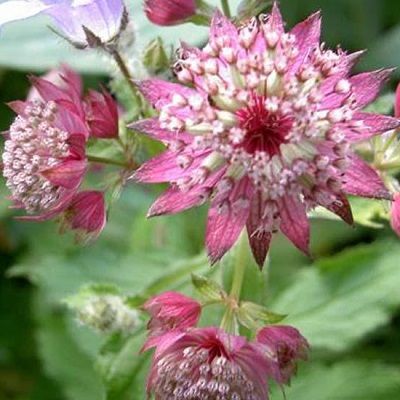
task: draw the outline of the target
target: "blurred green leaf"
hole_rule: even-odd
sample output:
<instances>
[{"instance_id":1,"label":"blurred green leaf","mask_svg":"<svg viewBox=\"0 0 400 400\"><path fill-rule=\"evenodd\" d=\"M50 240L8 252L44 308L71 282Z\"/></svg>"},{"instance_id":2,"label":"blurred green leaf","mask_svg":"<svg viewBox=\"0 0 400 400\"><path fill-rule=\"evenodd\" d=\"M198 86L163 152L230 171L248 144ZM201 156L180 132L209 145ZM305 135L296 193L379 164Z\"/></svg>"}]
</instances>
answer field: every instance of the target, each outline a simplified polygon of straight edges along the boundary
<instances>
[{"instance_id":1,"label":"blurred green leaf","mask_svg":"<svg viewBox=\"0 0 400 400\"><path fill-rule=\"evenodd\" d=\"M285 388L286 398L290 400L382 400L393 400L397 399L400 392L400 369L393 366L388 366L375 361L345 361L336 363L331 366L320 364L312 361L307 365L302 364L300 368L299 377L294 379L289 388ZM272 399L280 398L281 394L279 389L273 390Z\"/></svg>"},{"instance_id":2,"label":"blurred green leaf","mask_svg":"<svg viewBox=\"0 0 400 400\"><path fill-rule=\"evenodd\" d=\"M379 327L389 322L393 310L400 305L400 298L398 289L400 281L400 270L398 261L400 256L400 243L389 241L354 247L336 256L319 261L315 264L318 268L304 269L287 289L280 293L271 305L272 309L289 315L285 322L296 326L315 348L324 348L334 351L343 351L354 345L359 340Z\"/></svg>"}]
</instances>

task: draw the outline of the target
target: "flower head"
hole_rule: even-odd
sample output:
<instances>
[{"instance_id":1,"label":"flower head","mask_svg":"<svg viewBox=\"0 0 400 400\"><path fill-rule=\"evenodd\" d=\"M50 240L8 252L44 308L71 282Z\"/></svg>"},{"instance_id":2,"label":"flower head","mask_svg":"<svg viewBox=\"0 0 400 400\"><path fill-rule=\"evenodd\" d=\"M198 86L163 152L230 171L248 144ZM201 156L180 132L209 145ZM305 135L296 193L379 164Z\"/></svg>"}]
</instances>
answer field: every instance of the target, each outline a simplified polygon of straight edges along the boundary
<instances>
[{"instance_id":1,"label":"flower head","mask_svg":"<svg viewBox=\"0 0 400 400\"><path fill-rule=\"evenodd\" d=\"M0 27L6 23L30 17L40 13L48 14L55 21L57 26L65 37L78 48L95 47L110 43L117 38L126 25L126 11L122 0L35 0L31 1L27 0L13 0L0 4Z\"/></svg>"},{"instance_id":2,"label":"flower head","mask_svg":"<svg viewBox=\"0 0 400 400\"><path fill-rule=\"evenodd\" d=\"M144 305L144 309L150 314L151 318L148 325L148 329L151 331L150 335L158 335L171 330L183 330L196 325L199 319L201 311L201 305L195 300L176 292L166 292L149 299Z\"/></svg>"},{"instance_id":3,"label":"flower head","mask_svg":"<svg viewBox=\"0 0 400 400\"><path fill-rule=\"evenodd\" d=\"M87 164L85 154L85 144L89 134L85 121L81 117L81 106L80 99L75 96L75 88L69 85L60 88L45 80L36 78L31 78L37 92L33 101L22 102L18 101L9 105L19 114L9 130L3 155L3 174L6 179L6 184L12 193L12 197L16 206L25 209L30 214L37 214L37 219L48 219L64 211L71 199L77 191L86 171ZM65 76L64 84L68 82L68 76Z\"/></svg>"},{"instance_id":4,"label":"flower head","mask_svg":"<svg viewBox=\"0 0 400 400\"><path fill-rule=\"evenodd\" d=\"M155 24L163 26L175 25L180 23L194 15L196 11L196 4L195 0L145 0L144 7L148 19Z\"/></svg>"},{"instance_id":5,"label":"flower head","mask_svg":"<svg viewBox=\"0 0 400 400\"><path fill-rule=\"evenodd\" d=\"M351 76L349 72L361 54L347 54L340 49L332 51L320 44L320 16L316 13L287 33L276 3L270 15L263 15L237 27L218 12L213 18L209 42L202 50L182 45L174 71L181 85L154 79L137 83L143 93L159 112L159 117L135 123L133 128L166 143L169 148L165 153L146 163L137 171L136 179L143 182L169 182L172 187L158 199L149 212L150 216L179 212L210 200L206 241L211 261L216 262L232 247L245 225L254 255L259 265L263 265L273 233L280 230L301 250L308 253L309 231L308 210L320 205L332 211L349 223L353 221L347 195L381 198L391 198L378 173L352 152L351 144L400 126L400 121L394 118L363 112L363 108L375 98L391 71L383 70Z\"/></svg>"},{"instance_id":6,"label":"flower head","mask_svg":"<svg viewBox=\"0 0 400 400\"><path fill-rule=\"evenodd\" d=\"M285 384L289 383L291 377L296 371L297 365L297 361L301 359L306 361L309 346L307 340L302 336L298 330L290 326L269 326L260 330L257 335L257 342L262 345L262 350L271 361L270 366L270 375L278 384Z\"/></svg>"},{"instance_id":7,"label":"flower head","mask_svg":"<svg viewBox=\"0 0 400 400\"><path fill-rule=\"evenodd\" d=\"M154 394L156 400L205 399L213 400L220 399L228 399L237 400L241 399L264 400L268 399L267 382L268 365L265 358L256 345L248 342L245 338L228 334L218 328L198 328L189 331L178 337L175 341L171 341L159 352L154 357L148 381L148 392Z\"/></svg>"}]
</instances>

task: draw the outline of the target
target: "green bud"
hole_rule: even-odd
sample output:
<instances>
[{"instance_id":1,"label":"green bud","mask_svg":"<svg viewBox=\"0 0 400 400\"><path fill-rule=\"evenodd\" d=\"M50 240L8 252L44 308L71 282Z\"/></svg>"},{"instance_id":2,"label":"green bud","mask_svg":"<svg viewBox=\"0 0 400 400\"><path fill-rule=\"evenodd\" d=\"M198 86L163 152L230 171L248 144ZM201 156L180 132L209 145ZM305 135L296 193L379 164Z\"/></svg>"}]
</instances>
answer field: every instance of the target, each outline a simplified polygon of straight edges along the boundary
<instances>
[{"instance_id":1,"label":"green bud","mask_svg":"<svg viewBox=\"0 0 400 400\"><path fill-rule=\"evenodd\" d=\"M157 36L157 38L153 40L149 43L144 51L143 62L145 66L150 72L155 74L160 73L164 71L169 68L170 61L167 55L161 38Z\"/></svg>"}]
</instances>

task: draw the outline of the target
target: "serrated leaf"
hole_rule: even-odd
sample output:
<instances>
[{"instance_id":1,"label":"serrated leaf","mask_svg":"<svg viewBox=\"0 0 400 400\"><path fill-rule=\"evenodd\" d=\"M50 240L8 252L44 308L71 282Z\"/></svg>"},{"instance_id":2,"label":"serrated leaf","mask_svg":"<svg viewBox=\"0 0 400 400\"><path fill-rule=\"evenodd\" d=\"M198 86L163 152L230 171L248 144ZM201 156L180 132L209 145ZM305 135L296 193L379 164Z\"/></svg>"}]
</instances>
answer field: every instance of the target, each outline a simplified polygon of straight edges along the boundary
<instances>
[{"instance_id":1,"label":"serrated leaf","mask_svg":"<svg viewBox=\"0 0 400 400\"><path fill-rule=\"evenodd\" d=\"M400 284L400 270L398 261L400 256L400 243L389 241L360 246L347 250L337 256L318 261L315 268L302 270L290 286L281 292L271 304L271 308L289 315L285 323L293 325L299 329L315 348L324 348L334 351L343 351L354 345L361 338L389 321L393 309L400 305L400 298L398 289Z\"/></svg>"}]
</instances>

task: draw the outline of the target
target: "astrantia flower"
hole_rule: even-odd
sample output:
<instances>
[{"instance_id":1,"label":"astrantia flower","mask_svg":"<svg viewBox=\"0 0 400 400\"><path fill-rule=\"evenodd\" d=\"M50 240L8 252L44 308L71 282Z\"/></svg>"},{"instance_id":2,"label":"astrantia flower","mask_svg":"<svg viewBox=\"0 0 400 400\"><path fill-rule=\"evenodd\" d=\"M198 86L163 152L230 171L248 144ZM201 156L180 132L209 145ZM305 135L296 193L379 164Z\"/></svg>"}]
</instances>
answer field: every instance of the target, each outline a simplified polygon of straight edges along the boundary
<instances>
[{"instance_id":1,"label":"astrantia flower","mask_svg":"<svg viewBox=\"0 0 400 400\"><path fill-rule=\"evenodd\" d=\"M267 384L268 364L264 356L256 345L248 342L244 337L230 335L217 328L198 328L178 337L176 341L170 341L154 357L148 381L148 393L154 395L157 400L206 399L208 400L227 399L238 400L242 399L267 400L268 396Z\"/></svg>"},{"instance_id":2,"label":"astrantia flower","mask_svg":"<svg viewBox=\"0 0 400 400\"><path fill-rule=\"evenodd\" d=\"M109 43L116 39L126 24L126 17L124 4L122 0L45 0L41 1L37 0L12 0L0 4L0 27L6 23L30 17L40 13L50 15L55 22L63 35L76 46L80 48L91 47L95 47Z\"/></svg>"},{"instance_id":3,"label":"astrantia flower","mask_svg":"<svg viewBox=\"0 0 400 400\"><path fill-rule=\"evenodd\" d=\"M159 117L139 122L133 128L166 143L169 148L164 154L144 164L135 176L140 182L170 182L171 188L157 200L149 212L150 216L179 212L210 200L211 206L209 213L206 240L211 261L216 263L235 242L246 225L254 256L261 266L264 262L273 232L280 230L300 249L308 254L309 238L308 210L320 205L336 213L348 223L352 223L352 214L346 195L382 198L391 198L377 172L352 152L351 144L400 126L399 120L390 117L366 113L361 110L375 98L391 71L383 70L351 76L350 71L361 53L347 54L341 50L331 51L320 45L320 16L316 13L286 33L279 10L275 4L271 14L254 18L238 28L218 12L213 18L209 42L203 50L183 46L175 70L178 80L191 87L155 79L137 83L143 93L160 113Z\"/></svg>"},{"instance_id":4,"label":"astrantia flower","mask_svg":"<svg viewBox=\"0 0 400 400\"><path fill-rule=\"evenodd\" d=\"M3 174L6 179L6 184L12 193L12 198L16 206L24 209L30 214L36 214L38 219L49 219L65 210L71 199L77 191L86 171L87 163L85 155L85 144L89 134L86 124L79 114L81 108L79 100L69 94L76 92L74 88L70 86L66 89L61 89L42 79L32 78L34 84L40 95L40 99L32 101L20 102L14 102L9 105L19 114L10 128L3 155Z\"/></svg>"},{"instance_id":5,"label":"astrantia flower","mask_svg":"<svg viewBox=\"0 0 400 400\"><path fill-rule=\"evenodd\" d=\"M307 340L302 336L298 330L290 326L270 326L264 328L257 333L257 342L262 345L262 350L271 361L270 366L270 374L275 381L280 384L285 384L289 383L291 377L296 371L298 360L306 360L309 346Z\"/></svg>"},{"instance_id":6,"label":"astrantia flower","mask_svg":"<svg viewBox=\"0 0 400 400\"><path fill-rule=\"evenodd\" d=\"M151 318L149 322L148 327L151 336L160 334L175 329L183 330L196 325L199 319L201 311L201 305L195 300L176 292L167 292L153 297L144 304L144 309L150 314Z\"/></svg>"},{"instance_id":7,"label":"astrantia flower","mask_svg":"<svg viewBox=\"0 0 400 400\"><path fill-rule=\"evenodd\" d=\"M175 25L194 15L196 11L196 4L195 0L145 0L144 7L148 19L155 24L163 26Z\"/></svg>"}]
</instances>

